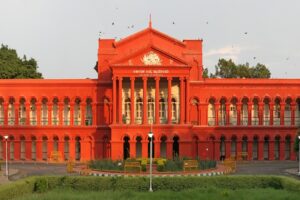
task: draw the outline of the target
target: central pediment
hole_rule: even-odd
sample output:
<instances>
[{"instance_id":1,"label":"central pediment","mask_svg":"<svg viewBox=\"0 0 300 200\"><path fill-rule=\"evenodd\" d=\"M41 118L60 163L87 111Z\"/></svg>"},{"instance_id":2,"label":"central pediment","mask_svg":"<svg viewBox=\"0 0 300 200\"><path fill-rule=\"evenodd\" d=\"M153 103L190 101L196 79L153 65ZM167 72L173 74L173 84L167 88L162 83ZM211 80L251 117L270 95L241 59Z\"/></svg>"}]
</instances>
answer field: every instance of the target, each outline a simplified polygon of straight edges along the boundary
<instances>
[{"instance_id":1,"label":"central pediment","mask_svg":"<svg viewBox=\"0 0 300 200\"><path fill-rule=\"evenodd\" d=\"M182 59L177 57L154 46L150 46L150 47L143 48L120 58L112 63L110 64L119 66L121 65L130 66L180 66L184 66L188 64Z\"/></svg>"}]
</instances>

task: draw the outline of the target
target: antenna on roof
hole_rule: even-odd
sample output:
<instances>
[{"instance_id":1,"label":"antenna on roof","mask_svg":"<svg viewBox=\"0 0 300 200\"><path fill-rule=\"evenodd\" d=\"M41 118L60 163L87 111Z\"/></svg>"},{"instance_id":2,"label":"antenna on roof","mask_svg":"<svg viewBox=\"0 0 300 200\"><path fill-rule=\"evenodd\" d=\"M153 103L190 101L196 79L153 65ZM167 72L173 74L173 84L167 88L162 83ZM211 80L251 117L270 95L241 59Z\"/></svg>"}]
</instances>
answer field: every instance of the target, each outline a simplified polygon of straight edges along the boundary
<instances>
[{"instance_id":1,"label":"antenna on roof","mask_svg":"<svg viewBox=\"0 0 300 200\"><path fill-rule=\"evenodd\" d=\"M150 13L149 20L149 28L152 28L152 22L151 15Z\"/></svg>"}]
</instances>

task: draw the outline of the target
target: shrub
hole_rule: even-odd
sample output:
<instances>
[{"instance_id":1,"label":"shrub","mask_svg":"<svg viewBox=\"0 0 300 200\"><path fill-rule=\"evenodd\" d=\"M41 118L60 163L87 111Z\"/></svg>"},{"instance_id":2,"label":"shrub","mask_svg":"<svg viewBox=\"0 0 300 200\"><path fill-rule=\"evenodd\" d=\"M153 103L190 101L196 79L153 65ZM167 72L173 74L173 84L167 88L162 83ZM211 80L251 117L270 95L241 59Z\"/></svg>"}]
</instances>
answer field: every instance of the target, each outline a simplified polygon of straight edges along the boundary
<instances>
[{"instance_id":1,"label":"shrub","mask_svg":"<svg viewBox=\"0 0 300 200\"><path fill-rule=\"evenodd\" d=\"M104 159L102 160L94 160L89 162L89 164L88 164L91 169L104 170L119 170L117 171L123 170L124 162L119 160L115 161L108 159Z\"/></svg>"}]
</instances>

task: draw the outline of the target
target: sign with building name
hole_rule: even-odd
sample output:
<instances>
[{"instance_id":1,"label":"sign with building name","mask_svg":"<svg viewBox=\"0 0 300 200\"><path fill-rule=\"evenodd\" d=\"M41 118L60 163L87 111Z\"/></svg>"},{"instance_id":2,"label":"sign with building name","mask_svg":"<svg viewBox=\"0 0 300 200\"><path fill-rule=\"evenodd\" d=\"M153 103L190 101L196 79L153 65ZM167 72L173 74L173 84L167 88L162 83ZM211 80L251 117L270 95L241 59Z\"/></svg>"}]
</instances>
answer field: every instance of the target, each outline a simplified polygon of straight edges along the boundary
<instances>
[{"instance_id":1,"label":"sign with building name","mask_svg":"<svg viewBox=\"0 0 300 200\"><path fill-rule=\"evenodd\" d=\"M155 75L164 74L168 74L169 72L169 70L133 70L134 75L135 74L146 75L144 76L151 75Z\"/></svg>"}]
</instances>

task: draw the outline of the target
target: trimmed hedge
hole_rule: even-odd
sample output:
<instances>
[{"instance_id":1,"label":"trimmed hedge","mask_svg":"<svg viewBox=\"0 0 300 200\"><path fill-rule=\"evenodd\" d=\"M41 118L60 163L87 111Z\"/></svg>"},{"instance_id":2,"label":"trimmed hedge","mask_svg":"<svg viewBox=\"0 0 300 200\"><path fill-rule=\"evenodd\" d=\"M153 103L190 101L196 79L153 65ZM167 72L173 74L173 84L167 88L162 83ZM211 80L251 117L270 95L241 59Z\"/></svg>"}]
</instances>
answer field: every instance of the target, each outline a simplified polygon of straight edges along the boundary
<instances>
[{"instance_id":1,"label":"trimmed hedge","mask_svg":"<svg viewBox=\"0 0 300 200\"><path fill-rule=\"evenodd\" d=\"M38 192L40 193L49 191L56 188L89 191L103 191L107 190L118 191L128 190L137 191L148 191L149 187L149 179L145 177L91 177L69 176L43 176L39 177L32 177L6 185L0 186L0 200L5 199L10 199L27 194ZM291 178L279 176L218 176L214 177L157 177L153 179L153 191L162 190L168 190L177 191L194 188L199 188L208 189L213 187L233 190L238 189L248 189L265 188L282 189L300 192L300 181Z\"/></svg>"}]
</instances>

